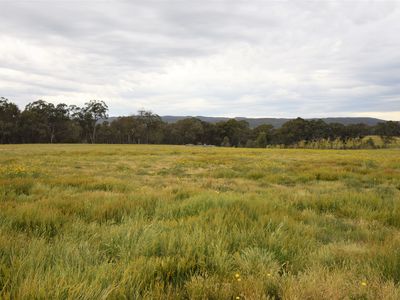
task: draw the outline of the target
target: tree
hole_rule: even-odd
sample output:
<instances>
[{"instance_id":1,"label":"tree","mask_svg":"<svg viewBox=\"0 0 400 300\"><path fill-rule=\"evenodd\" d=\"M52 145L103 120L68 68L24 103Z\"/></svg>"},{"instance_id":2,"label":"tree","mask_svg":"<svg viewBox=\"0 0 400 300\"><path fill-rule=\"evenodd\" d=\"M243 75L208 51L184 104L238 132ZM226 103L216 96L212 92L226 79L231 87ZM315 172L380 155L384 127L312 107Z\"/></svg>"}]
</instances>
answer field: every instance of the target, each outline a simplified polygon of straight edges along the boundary
<instances>
[{"instance_id":1,"label":"tree","mask_svg":"<svg viewBox=\"0 0 400 300\"><path fill-rule=\"evenodd\" d=\"M162 123L161 117L156 114L154 114L150 111L140 110L138 113L137 120L138 120L142 130L145 143L148 144L149 142L156 143L162 140Z\"/></svg>"},{"instance_id":2,"label":"tree","mask_svg":"<svg viewBox=\"0 0 400 300\"><path fill-rule=\"evenodd\" d=\"M250 130L248 122L244 121L245 120L238 121L235 119L229 119L229 120L225 122L221 122L217 123L217 126L220 127L221 132L222 136L227 137L229 138L230 144L230 145L235 146L245 146L248 138L249 138L250 134Z\"/></svg>"},{"instance_id":3,"label":"tree","mask_svg":"<svg viewBox=\"0 0 400 300\"><path fill-rule=\"evenodd\" d=\"M174 133L177 135L179 144L196 144L203 143L204 130L202 122L199 119L195 118L186 118L188 119L179 120L175 125L176 132Z\"/></svg>"},{"instance_id":4,"label":"tree","mask_svg":"<svg viewBox=\"0 0 400 300\"><path fill-rule=\"evenodd\" d=\"M70 120L69 115L69 110L67 105L62 103L61 103L56 106L53 106L49 108L49 112L48 120L50 128L50 142L53 143L57 137L58 138L60 139L57 141L62 141L61 136L63 132L65 134L68 129L68 124Z\"/></svg>"},{"instance_id":5,"label":"tree","mask_svg":"<svg viewBox=\"0 0 400 300\"><path fill-rule=\"evenodd\" d=\"M71 106L70 109L71 109L73 118L81 125L86 136L86 140L90 140L91 144L96 142L96 136L97 124L99 120L108 118L108 107L104 101L98 100L91 100L84 104L86 105L82 108L75 106Z\"/></svg>"},{"instance_id":6,"label":"tree","mask_svg":"<svg viewBox=\"0 0 400 300\"><path fill-rule=\"evenodd\" d=\"M203 129L204 132L203 137L203 142L204 144L213 145L220 145L222 141L222 137L221 128L215 124L202 121Z\"/></svg>"},{"instance_id":7,"label":"tree","mask_svg":"<svg viewBox=\"0 0 400 300\"><path fill-rule=\"evenodd\" d=\"M260 132L255 142L256 146L260 148L265 148L267 145L267 134L264 132Z\"/></svg>"},{"instance_id":8,"label":"tree","mask_svg":"<svg viewBox=\"0 0 400 300\"><path fill-rule=\"evenodd\" d=\"M375 134L379 135L383 141L385 145L386 145L392 141L394 136L400 136L400 122L390 121L386 121L388 122L382 122L377 124L375 128Z\"/></svg>"},{"instance_id":9,"label":"tree","mask_svg":"<svg viewBox=\"0 0 400 300\"><path fill-rule=\"evenodd\" d=\"M275 129L270 125L264 124L251 129L246 121L233 119L216 123L208 123L196 118L187 118L174 123L165 123L158 115L146 110L141 110L134 116L114 118L108 122L108 107L104 101L92 100L80 107L73 105L69 107L62 103L56 105L42 100L29 103L21 113L17 106L4 98L0 98L0 143L70 142L131 143L203 144L241 147L259 147L263 148L270 144L292 146L321 148L328 146L332 148L352 148L367 147L371 148L375 146L372 139L365 141L361 138L371 134L379 134L386 145L393 137L400 136L400 122L389 122L381 123L374 127L363 124L357 124L345 125L337 123L328 124L321 120L306 120L299 118L286 122L281 128Z\"/></svg>"},{"instance_id":10,"label":"tree","mask_svg":"<svg viewBox=\"0 0 400 300\"><path fill-rule=\"evenodd\" d=\"M225 147L229 147L231 146L230 141L228 136L225 136L223 139L222 144L221 142L221 146Z\"/></svg>"},{"instance_id":11,"label":"tree","mask_svg":"<svg viewBox=\"0 0 400 300\"><path fill-rule=\"evenodd\" d=\"M118 121L114 120L111 124L107 121L102 122L102 123L97 125L96 138L96 142L101 143L111 144L118 143L126 143L125 137L124 137L122 133L116 126L112 126L113 123Z\"/></svg>"},{"instance_id":12,"label":"tree","mask_svg":"<svg viewBox=\"0 0 400 300\"><path fill-rule=\"evenodd\" d=\"M54 105L43 100L37 100L26 105L25 109L21 114L20 122L20 126L23 142L31 142L35 143L40 142L51 142L53 137L52 134L52 127L53 123L52 118L55 109Z\"/></svg>"},{"instance_id":13,"label":"tree","mask_svg":"<svg viewBox=\"0 0 400 300\"><path fill-rule=\"evenodd\" d=\"M107 125L109 128L108 133L109 131L110 135L107 142L122 143L126 143L130 144L135 143L140 143L144 134L144 124L141 123L136 116L130 116L126 117L119 117L108 124L103 123L103 125ZM102 132L104 135L105 129L104 131L104 127Z\"/></svg>"},{"instance_id":14,"label":"tree","mask_svg":"<svg viewBox=\"0 0 400 300\"><path fill-rule=\"evenodd\" d=\"M346 126L346 132L347 138L352 139L359 138L357 139L362 138L366 136L370 133L370 129L368 126L368 125L360 123L361 124L351 124Z\"/></svg>"},{"instance_id":15,"label":"tree","mask_svg":"<svg viewBox=\"0 0 400 300\"><path fill-rule=\"evenodd\" d=\"M11 102L7 99L3 97L0 97L0 141L2 144L7 143L14 143L18 141L18 133L17 131L20 114L20 111L17 105Z\"/></svg>"},{"instance_id":16,"label":"tree","mask_svg":"<svg viewBox=\"0 0 400 300\"><path fill-rule=\"evenodd\" d=\"M260 125L253 129L252 134L252 138L256 140L255 141L254 145L257 147L264 148L266 147L268 143L271 143L273 131L273 126L268 124L262 124L264 125Z\"/></svg>"},{"instance_id":17,"label":"tree","mask_svg":"<svg viewBox=\"0 0 400 300\"><path fill-rule=\"evenodd\" d=\"M72 134L72 128L69 114L70 112L68 106L62 103L55 105L42 100L37 100L27 105L21 115L20 126L22 136L25 142L48 142L52 143L54 142L71 141L70 137Z\"/></svg>"},{"instance_id":18,"label":"tree","mask_svg":"<svg viewBox=\"0 0 400 300\"><path fill-rule=\"evenodd\" d=\"M284 123L282 126L279 130L279 137L280 143L282 143L286 145L291 145L303 140L307 140L308 136L309 136L308 125L307 121L301 118L297 118Z\"/></svg>"},{"instance_id":19,"label":"tree","mask_svg":"<svg viewBox=\"0 0 400 300\"><path fill-rule=\"evenodd\" d=\"M343 142L346 140L346 126L340 123L332 123L328 125L329 127L329 137L331 140L335 140L338 139Z\"/></svg>"},{"instance_id":20,"label":"tree","mask_svg":"<svg viewBox=\"0 0 400 300\"><path fill-rule=\"evenodd\" d=\"M248 139L245 146L247 148L253 148L257 147L256 142L251 139Z\"/></svg>"},{"instance_id":21,"label":"tree","mask_svg":"<svg viewBox=\"0 0 400 300\"><path fill-rule=\"evenodd\" d=\"M308 121L308 132L307 141L316 141L324 139L328 139L330 135L330 129L329 125L319 118L318 120L312 120Z\"/></svg>"},{"instance_id":22,"label":"tree","mask_svg":"<svg viewBox=\"0 0 400 300\"><path fill-rule=\"evenodd\" d=\"M115 138L117 139L119 143L127 143L129 144L137 142L135 140L136 136L135 133L137 132L138 122L135 117L130 116L128 117L120 117L115 120L110 124L111 130L112 132L116 131L115 132L114 140Z\"/></svg>"}]
</instances>

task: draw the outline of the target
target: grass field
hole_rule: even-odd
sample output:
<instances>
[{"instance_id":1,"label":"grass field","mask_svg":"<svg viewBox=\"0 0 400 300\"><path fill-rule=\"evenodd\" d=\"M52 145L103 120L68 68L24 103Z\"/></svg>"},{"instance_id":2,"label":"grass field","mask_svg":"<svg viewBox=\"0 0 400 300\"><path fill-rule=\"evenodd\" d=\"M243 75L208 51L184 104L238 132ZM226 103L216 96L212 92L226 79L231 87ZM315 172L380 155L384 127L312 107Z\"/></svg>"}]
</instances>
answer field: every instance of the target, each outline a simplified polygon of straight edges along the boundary
<instances>
[{"instance_id":1,"label":"grass field","mask_svg":"<svg viewBox=\"0 0 400 300\"><path fill-rule=\"evenodd\" d=\"M400 299L400 151L395 149L381 150L321 150L245 149L169 146L113 145L0 145L0 298L23 299L254 299Z\"/></svg>"}]
</instances>

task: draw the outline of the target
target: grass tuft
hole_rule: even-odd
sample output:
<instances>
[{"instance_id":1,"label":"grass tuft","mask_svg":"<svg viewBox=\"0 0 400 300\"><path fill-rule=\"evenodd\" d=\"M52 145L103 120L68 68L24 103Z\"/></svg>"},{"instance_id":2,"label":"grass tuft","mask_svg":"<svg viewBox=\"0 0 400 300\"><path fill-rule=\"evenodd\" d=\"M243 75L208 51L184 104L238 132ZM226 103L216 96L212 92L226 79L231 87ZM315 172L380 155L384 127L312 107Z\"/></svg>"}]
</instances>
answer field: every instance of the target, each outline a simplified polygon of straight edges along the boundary
<instances>
[{"instance_id":1,"label":"grass tuft","mask_svg":"<svg viewBox=\"0 0 400 300\"><path fill-rule=\"evenodd\" d=\"M400 158L396 149L367 150L251 149L131 145L4 145L0 157L0 298L13 299L400 299Z\"/></svg>"}]
</instances>

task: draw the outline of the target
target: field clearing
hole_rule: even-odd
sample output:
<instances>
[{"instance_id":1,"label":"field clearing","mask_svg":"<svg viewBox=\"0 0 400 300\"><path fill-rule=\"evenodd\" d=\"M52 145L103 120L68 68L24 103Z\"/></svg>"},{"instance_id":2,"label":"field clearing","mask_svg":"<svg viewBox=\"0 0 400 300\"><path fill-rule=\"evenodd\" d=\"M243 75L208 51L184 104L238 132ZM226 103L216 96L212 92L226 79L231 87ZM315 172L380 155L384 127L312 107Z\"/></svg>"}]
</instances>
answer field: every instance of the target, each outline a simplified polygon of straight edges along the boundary
<instances>
[{"instance_id":1,"label":"field clearing","mask_svg":"<svg viewBox=\"0 0 400 300\"><path fill-rule=\"evenodd\" d=\"M7 299L101 299L400 299L400 151L395 149L371 150L242 149L234 148L128 145L0 145L0 297Z\"/></svg>"}]
</instances>

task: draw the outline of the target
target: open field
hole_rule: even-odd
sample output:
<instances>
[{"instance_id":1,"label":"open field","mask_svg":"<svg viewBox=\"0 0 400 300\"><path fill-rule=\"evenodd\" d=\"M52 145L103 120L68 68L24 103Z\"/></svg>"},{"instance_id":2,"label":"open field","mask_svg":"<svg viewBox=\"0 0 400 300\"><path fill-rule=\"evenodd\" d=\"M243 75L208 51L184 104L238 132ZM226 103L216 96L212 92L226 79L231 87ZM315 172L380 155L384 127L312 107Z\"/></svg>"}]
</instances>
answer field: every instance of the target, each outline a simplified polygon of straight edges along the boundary
<instances>
[{"instance_id":1,"label":"open field","mask_svg":"<svg viewBox=\"0 0 400 300\"><path fill-rule=\"evenodd\" d=\"M212 148L175 146L104 145L0 145L0 298L83 299L316 299L400 299L400 151L395 149L381 150L308 150Z\"/></svg>"}]
</instances>

